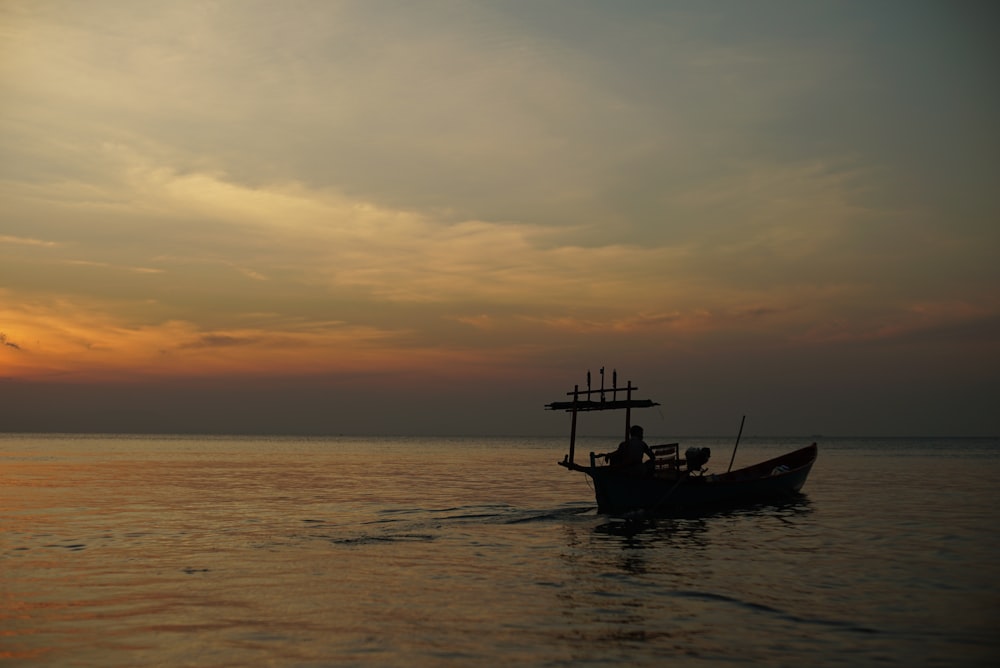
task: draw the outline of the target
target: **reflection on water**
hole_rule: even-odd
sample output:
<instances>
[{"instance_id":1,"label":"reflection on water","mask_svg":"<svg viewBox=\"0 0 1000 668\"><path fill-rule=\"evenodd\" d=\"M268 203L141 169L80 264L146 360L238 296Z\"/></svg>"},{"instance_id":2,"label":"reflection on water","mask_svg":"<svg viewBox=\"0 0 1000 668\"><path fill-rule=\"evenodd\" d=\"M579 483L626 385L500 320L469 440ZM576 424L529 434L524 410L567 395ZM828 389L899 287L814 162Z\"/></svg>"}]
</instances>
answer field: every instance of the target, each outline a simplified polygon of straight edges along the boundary
<instances>
[{"instance_id":1,"label":"reflection on water","mask_svg":"<svg viewBox=\"0 0 1000 668\"><path fill-rule=\"evenodd\" d=\"M596 537L623 550L640 550L670 548L696 550L706 548L710 539L704 519L662 519L622 520L606 521L596 525L593 530Z\"/></svg>"},{"instance_id":2,"label":"reflection on water","mask_svg":"<svg viewBox=\"0 0 1000 668\"><path fill-rule=\"evenodd\" d=\"M736 519L757 520L765 524L771 521L776 521L791 524L808 516L812 511L810 500L804 494L796 497L778 502L760 503L743 507L697 511L687 511L666 516L630 519L610 518L594 527L594 533L621 539L620 544L623 549L641 549L645 547L652 547L658 543L668 543L681 548L694 548L705 547L706 533L710 523Z\"/></svg>"}]
</instances>

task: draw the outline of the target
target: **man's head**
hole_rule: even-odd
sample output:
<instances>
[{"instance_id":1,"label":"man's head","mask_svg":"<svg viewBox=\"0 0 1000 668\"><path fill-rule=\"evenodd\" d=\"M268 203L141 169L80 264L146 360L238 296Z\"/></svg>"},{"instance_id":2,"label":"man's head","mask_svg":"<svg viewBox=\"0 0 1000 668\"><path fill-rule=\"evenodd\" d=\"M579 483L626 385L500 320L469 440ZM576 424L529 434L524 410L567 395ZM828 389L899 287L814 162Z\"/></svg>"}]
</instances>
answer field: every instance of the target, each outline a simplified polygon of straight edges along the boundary
<instances>
[{"instance_id":1,"label":"man's head","mask_svg":"<svg viewBox=\"0 0 1000 668\"><path fill-rule=\"evenodd\" d=\"M638 425L631 425L629 432L632 437L641 439L643 437L644 431L642 427Z\"/></svg>"}]
</instances>

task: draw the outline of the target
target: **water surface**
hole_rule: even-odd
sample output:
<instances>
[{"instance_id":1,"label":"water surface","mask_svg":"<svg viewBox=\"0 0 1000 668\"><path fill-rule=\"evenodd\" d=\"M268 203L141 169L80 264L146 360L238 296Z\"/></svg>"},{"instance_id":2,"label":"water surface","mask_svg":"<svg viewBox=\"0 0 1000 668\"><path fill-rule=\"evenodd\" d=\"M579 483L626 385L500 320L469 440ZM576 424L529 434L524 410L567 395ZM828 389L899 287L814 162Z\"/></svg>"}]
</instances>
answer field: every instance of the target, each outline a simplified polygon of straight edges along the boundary
<instances>
[{"instance_id":1,"label":"water surface","mask_svg":"<svg viewBox=\"0 0 1000 668\"><path fill-rule=\"evenodd\" d=\"M586 476L555 466L566 450L563 439L251 438L6 435L0 439L0 658L17 666L199 666L276 665L309 666L576 665L996 665L1000 650L996 634L1000 597L997 478L1000 468L1000 442L994 439L821 439L819 459L798 501L707 515L629 523L598 515ZM750 439L740 444L736 467L809 443ZM683 443L713 447L712 470L725 470L732 448L727 442L702 439ZM580 451L607 449L608 443L583 440Z\"/></svg>"}]
</instances>

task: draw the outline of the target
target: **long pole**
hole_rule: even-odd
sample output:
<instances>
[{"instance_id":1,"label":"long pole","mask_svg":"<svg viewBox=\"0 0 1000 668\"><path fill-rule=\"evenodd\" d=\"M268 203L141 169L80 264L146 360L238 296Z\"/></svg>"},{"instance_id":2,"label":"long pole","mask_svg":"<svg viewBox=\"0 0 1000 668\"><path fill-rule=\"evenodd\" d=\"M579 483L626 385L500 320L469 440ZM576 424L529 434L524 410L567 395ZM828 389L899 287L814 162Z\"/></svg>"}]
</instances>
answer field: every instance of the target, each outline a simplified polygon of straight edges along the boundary
<instances>
[{"instance_id":1,"label":"long pole","mask_svg":"<svg viewBox=\"0 0 1000 668\"><path fill-rule=\"evenodd\" d=\"M737 439L734 448L729 466L727 472L731 471L732 466L734 461L736 452L744 426L746 415L744 415L742 419Z\"/></svg>"}]
</instances>

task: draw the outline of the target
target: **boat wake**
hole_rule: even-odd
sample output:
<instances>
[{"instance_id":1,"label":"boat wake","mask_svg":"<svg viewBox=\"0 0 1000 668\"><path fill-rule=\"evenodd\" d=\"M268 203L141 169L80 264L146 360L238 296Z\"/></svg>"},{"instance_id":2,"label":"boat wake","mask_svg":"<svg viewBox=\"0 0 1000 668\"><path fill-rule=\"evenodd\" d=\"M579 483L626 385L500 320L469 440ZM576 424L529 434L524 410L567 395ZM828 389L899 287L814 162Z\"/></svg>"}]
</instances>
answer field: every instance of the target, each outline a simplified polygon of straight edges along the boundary
<instances>
[{"instance_id":1,"label":"boat wake","mask_svg":"<svg viewBox=\"0 0 1000 668\"><path fill-rule=\"evenodd\" d=\"M781 610L768 605L747 601L730 596L715 593L692 590L678 590L670 593L674 597L690 599L698 599L732 605L757 613L761 613L790 622L801 624L820 626L839 629L851 632L873 634L880 631L869 627L861 626L849 621L827 619L815 617L805 617Z\"/></svg>"},{"instance_id":2,"label":"boat wake","mask_svg":"<svg viewBox=\"0 0 1000 668\"><path fill-rule=\"evenodd\" d=\"M501 504L490 505L460 506L438 509L386 509L379 511L376 517L353 525L311 518L301 520L308 530L308 538L327 540L334 544L347 546L397 542L429 542L458 529L486 525L513 525L564 520L576 516L591 514L596 510L592 504L575 504L549 509L530 509Z\"/></svg>"}]
</instances>

